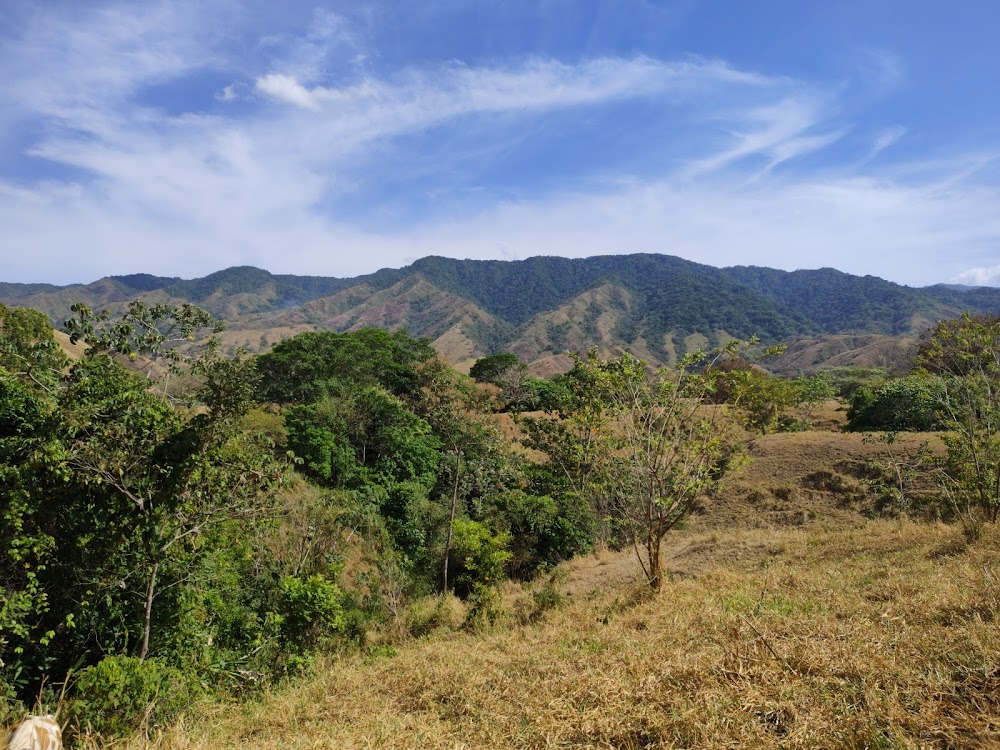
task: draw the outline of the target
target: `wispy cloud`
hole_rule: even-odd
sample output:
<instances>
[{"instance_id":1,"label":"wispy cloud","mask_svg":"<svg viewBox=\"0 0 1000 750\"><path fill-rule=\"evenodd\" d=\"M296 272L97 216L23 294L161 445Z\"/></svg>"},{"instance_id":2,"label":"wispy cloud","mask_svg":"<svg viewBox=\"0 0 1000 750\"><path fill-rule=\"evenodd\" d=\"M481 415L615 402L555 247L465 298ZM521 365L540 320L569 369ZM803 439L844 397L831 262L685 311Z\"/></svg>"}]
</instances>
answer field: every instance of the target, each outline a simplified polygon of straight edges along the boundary
<instances>
[{"instance_id":1,"label":"wispy cloud","mask_svg":"<svg viewBox=\"0 0 1000 750\"><path fill-rule=\"evenodd\" d=\"M897 125L892 127L885 129L878 133L870 149L859 162L857 166L863 166L874 159L885 150L889 148L907 134L907 128Z\"/></svg>"},{"instance_id":2,"label":"wispy cloud","mask_svg":"<svg viewBox=\"0 0 1000 750\"><path fill-rule=\"evenodd\" d=\"M424 62L383 70L362 29L335 13L310 11L264 34L241 13L242 4L160 3L43 11L14 35L0 53L12 83L0 90L0 137L20 137L18 157L76 170L54 176L0 170L0 245L5 251L5 280L77 281L130 270L194 277L232 264L252 263L283 272L354 275L433 253L462 257L524 257L536 254L582 255L639 251L671 253L713 264L755 263L787 268L829 265L913 283L932 283L988 258L1000 237L1000 186L983 177L982 162L960 152L916 165L874 158L905 135L905 125L888 128L858 147L863 130L847 115L839 87L740 69L720 59L606 55L570 61L540 56L461 62ZM428 210L402 220L384 221L389 184L401 184L405 201L425 200ZM544 159L545 180L494 185L491 177ZM887 86L904 75L895 57L873 55L870 60ZM193 79L174 100L149 94ZM451 202L439 196L475 194L475 201Z\"/></svg>"},{"instance_id":3,"label":"wispy cloud","mask_svg":"<svg viewBox=\"0 0 1000 750\"><path fill-rule=\"evenodd\" d=\"M753 107L741 112L724 112L721 116L737 122L739 130L729 132L732 144L706 157L693 161L686 170L686 177L693 178L712 173L751 157L760 157L766 160L764 171L769 171L783 162L825 147L842 137L844 130L821 133L809 132L823 123L824 102L812 95L800 93L763 106Z\"/></svg>"}]
</instances>

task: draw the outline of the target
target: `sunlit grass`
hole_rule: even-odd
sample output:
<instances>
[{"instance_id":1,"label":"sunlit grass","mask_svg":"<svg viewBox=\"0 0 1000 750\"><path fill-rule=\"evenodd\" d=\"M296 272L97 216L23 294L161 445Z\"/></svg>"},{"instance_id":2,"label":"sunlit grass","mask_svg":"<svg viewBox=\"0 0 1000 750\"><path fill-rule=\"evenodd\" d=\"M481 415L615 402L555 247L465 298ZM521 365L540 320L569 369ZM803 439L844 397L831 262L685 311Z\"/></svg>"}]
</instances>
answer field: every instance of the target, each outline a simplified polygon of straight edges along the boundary
<instances>
[{"instance_id":1,"label":"sunlit grass","mask_svg":"<svg viewBox=\"0 0 1000 750\"><path fill-rule=\"evenodd\" d=\"M381 651L378 659L358 654L321 663L315 676L260 703L244 706L198 705L182 722L151 743L166 750L223 746L293 748L645 748L649 747L738 748L843 747L847 748L990 747L1000 746L1000 532L992 527L970 545L957 527L901 521L875 521L848 530L719 531L672 540L675 550L704 550L696 542L710 539L714 546L738 545L746 554L674 577L656 597L626 575L630 560L612 553L571 565L561 586L569 595L530 626L512 617L489 632L442 631ZM134 738L129 747L144 747L145 738ZM683 570L683 552L673 565Z\"/></svg>"}]
</instances>

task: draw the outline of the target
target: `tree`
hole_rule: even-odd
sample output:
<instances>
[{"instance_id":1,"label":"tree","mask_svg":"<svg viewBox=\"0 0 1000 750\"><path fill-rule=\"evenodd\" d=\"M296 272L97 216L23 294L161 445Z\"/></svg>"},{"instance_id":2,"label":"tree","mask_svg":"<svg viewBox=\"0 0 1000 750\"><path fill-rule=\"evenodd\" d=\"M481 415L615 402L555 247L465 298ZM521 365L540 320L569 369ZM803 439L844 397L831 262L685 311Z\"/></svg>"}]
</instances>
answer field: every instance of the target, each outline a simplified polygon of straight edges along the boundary
<instances>
[{"instance_id":1,"label":"tree","mask_svg":"<svg viewBox=\"0 0 1000 750\"><path fill-rule=\"evenodd\" d=\"M936 374L958 377L988 370L993 366L1000 337L1000 315L967 314L960 318L943 320L921 333L917 343L916 364L923 370Z\"/></svg>"},{"instance_id":2,"label":"tree","mask_svg":"<svg viewBox=\"0 0 1000 750\"><path fill-rule=\"evenodd\" d=\"M954 508L965 514L977 512L989 522L995 522L1000 514L1000 318L993 316L971 316L967 314L958 320L942 321L922 340L917 359L918 368L940 375L943 386L939 393L938 403L945 431L946 457L940 474L942 490Z\"/></svg>"},{"instance_id":3,"label":"tree","mask_svg":"<svg viewBox=\"0 0 1000 750\"><path fill-rule=\"evenodd\" d=\"M441 462L438 487L442 486L441 479L450 478L450 495L441 568L441 592L449 592L449 566L456 519L463 487L463 462L468 451L497 432L487 418L489 396L469 379L461 376L438 359L425 361L421 370L425 386L414 396L414 411L428 422L441 442L443 453L449 460Z\"/></svg>"},{"instance_id":4,"label":"tree","mask_svg":"<svg viewBox=\"0 0 1000 750\"><path fill-rule=\"evenodd\" d=\"M372 483L386 488L404 482L417 482L429 486L433 485L439 459L439 442L426 422L407 410L400 400L378 386L369 386L340 399L325 398L315 403L289 407L286 413L289 444L313 476L337 488L363 489Z\"/></svg>"},{"instance_id":5,"label":"tree","mask_svg":"<svg viewBox=\"0 0 1000 750\"><path fill-rule=\"evenodd\" d=\"M503 352L478 359L471 367L469 375L478 382L499 385L498 380L505 373L512 368L519 369L526 369L526 366L521 363L517 355L509 352Z\"/></svg>"},{"instance_id":6,"label":"tree","mask_svg":"<svg viewBox=\"0 0 1000 750\"><path fill-rule=\"evenodd\" d=\"M434 357L435 353L426 339L414 340L402 331L391 333L371 327L347 333L325 332L306 332L279 343L269 352L256 359L261 374L260 399L281 404L310 403L327 396L343 396L358 388L379 384L395 396L406 398L416 393L421 384L415 365Z\"/></svg>"},{"instance_id":7,"label":"tree","mask_svg":"<svg viewBox=\"0 0 1000 750\"><path fill-rule=\"evenodd\" d=\"M702 352L684 357L676 367L647 374L644 363L625 353L614 360L601 360L592 353L584 365L604 391L616 438L615 452L608 458L615 467L616 482L606 484L615 513L635 551L652 590L660 590L664 575L661 551L664 537L694 509L700 499L717 488L725 474L739 464L740 440L725 406L709 405L709 397L714 389L714 374L702 371L712 356ZM737 351L738 341L725 349L728 354Z\"/></svg>"},{"instance_id":8,"label":"tree","mask_svg":"<svg viewBox=\"0 0 1000 750\"><path fill-rule=\"evenodd\" d=\"M249 360L219 358L211 339L197 343L205 330L219 330L207 313L188 306L174 308L134 303L118 321L77 306L77 317L67 325L73 339L86 341L88 351L65 372L0 371L0 450L9 462L0 471L3 518L0 522L0 571L5 613L0 614L0 658L28 693L45 675L112 654L133 653L141 662L157 647L170 654L185 591L197 566L224 538L219 529L249 524L274 513L274 491L282 483L284 469L265 444L240 431L241 418L252 403L256 372ZM195 372L198 384L195 408L176 409L164 395L162 386L171 372ZM22 336L14 357L21 362L39 348ZM146 377L125 367L142 364Z\"/></svg>"},{"instance_id":9,"label":"tree","mask_svg":"<svg viewBox=\"0 0 1000 750\"><path fill-rule=\"evenodd\" d=\"M942 378L924 371L906 377L889 380L877 386L863 386L854 391L847 415L849 429L855 431L927 431L941 428L940 407L944 391L944 382Z\"/></svg>"},{"instance_id":10,"label":"tree","mask_svg":"<svg viewBox=\"0 0 1000 750\"><path fill-rule=\"evenodd\" d=\"M507 352L488 356L477 360L470 370L470 375L476 382L493 384L500 389L499 399L501 410L516 411L531 406L529 402L534 394L529 386L528 368L515 354Z\"/></svg>"},{"instance_id":11,"label":"tree","mask_svg":"<svg viewBox=\"0 0 1000 750\"><path fill-rule=\"evenodd\" d=\"M611 426L612 418L608 411L608 390L598 368L589 364L599 362L595 352L591 352L587 361L576 357L574 368L560 380L549 414L533 416L521 416L518 422L525 434L523 441L526 447L545 453L547 460L535 468L535 489L538 494L561 498L571 506L581 501L591 508L596 521L596 536L599 541L608 542L612 537L611 516L606 485L616 480L608 457L616 450Z\"/></svg>"},{"instance_id":12,"label":"tree","mask_svg":"<svg viewBox=\"0 0 1000 750\"><path fill-rule=\"evenodd\" d=\"M54 339L52 327L44 314L36 310L25 308L8 308L0 303L0 367L4 373L0 377L5 380L17 379L51 394L64 368L68 365L68 359Z\"/></svg>"}]
</instances>

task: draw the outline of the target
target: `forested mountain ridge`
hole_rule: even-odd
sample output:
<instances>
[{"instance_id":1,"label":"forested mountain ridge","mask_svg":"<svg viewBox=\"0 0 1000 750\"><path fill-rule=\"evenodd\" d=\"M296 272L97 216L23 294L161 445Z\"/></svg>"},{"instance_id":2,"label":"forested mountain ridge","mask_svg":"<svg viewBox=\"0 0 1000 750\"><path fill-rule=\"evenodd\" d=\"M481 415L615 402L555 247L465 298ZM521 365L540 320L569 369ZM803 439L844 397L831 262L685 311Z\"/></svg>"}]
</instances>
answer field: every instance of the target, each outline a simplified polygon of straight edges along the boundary
<instances>
[{"instance_id":1,"label":"forested mountain ridge","mask_svg":"<svg viewBox=\"0 0 1000 750\"><path fill-rule=\"evenodd\" d=\"M124 306L131 299L197 304L229 322L226 344L259 351L286 337L305 330L351 330L367 326L407 329L412 335L430 337L441 352L459 366L494 351L510 349L542 371L565 366L564 352L597 345L609 352L632 350L655 362L667 363L694 347L755 335L769 343L845 334L911 335L937 320L970 312L1000 312L1000 288L959 288L942 284L924 288L905 287L873 276L858 277L828 268L788 272L760 267L740 266L720 269L666 255L638 254L577 259L536 257L521 261L473 261L430 256L401 269L387 269L355 278L279 275L248 266L230 268L193 280L138 274L108 277L87 285L0 284L0 302L41 309L58 328L75 301L96 308Z\"/></svg>"}]
</instances>

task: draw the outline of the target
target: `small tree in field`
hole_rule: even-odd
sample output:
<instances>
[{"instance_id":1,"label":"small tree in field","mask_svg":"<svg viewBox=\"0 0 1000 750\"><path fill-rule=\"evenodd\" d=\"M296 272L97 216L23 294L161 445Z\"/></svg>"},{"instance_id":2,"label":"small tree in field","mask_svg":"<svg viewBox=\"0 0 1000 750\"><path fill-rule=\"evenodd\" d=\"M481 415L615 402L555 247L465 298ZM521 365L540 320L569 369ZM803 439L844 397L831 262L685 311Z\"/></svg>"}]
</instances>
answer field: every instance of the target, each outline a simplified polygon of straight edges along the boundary
<instances>
[{"instance_id":1,"label":"small tree in field","mask_svg":"<svg viewBox=\"0 0 1000 750\"><path fill-rule=\"evenodd\" d=\"M940 474L942 490L956 511L965 516L978 511L985 520L995 523L1000 513L1000 316L966 316L957 320L943 321L922 338L918 348L917 365L940 376L943 383L939 398L947 454Z\"/></svg>"},{"instance_id":2,"label":"small tree in field","mask_svg":"<svg viewBox=\"0 0 1000 750\"><path fill-rule=\"evenodd\" d=\"M709 404L715 374L703 368L711 357L703 352L686 357L676 367L647 374L644 363L627 354L612 360L599 360L593 352L586 361L577 364L592 373L594 383L605 399L614 435L614 453L607 458L614 466L614 481L607 485L613 512L635 550L651 589L660 590L664 576L661 552L664 537L694 509L699 499L719 486L724 474L738 463L738 438L734 423L728 417L725 406ZM735 352L735 344L726 349Z\"/></svg>"}]
</instances>

